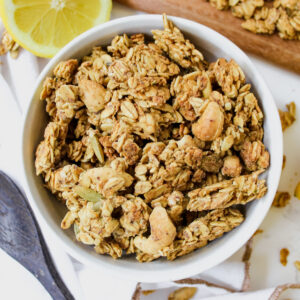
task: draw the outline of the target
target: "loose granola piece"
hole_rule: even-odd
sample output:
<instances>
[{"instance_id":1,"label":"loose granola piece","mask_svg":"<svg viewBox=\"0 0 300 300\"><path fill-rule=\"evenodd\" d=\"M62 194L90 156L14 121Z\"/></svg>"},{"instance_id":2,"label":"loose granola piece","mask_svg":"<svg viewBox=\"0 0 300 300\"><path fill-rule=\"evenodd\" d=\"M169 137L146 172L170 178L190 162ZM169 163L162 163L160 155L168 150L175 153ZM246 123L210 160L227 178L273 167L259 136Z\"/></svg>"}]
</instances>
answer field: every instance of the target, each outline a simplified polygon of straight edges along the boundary
<instances>
[{"instance_id":1,"label":"loose granola piece","mask_svg":"<svg viewBox=\"0 0 300 300\"><path fill-rule=\"evenodd\" d=\"M202 53L198 50L195 47L189 40L185 39L183 35L177 27L169 20L168 20L166 15L164 13L163 18L164 26L164 30L152 30L152 32L156 45L169 55L170 58L172 59L184 68L188 68L193 67L194 69L203 70L203 63L204 59Z\"/></svg>"},{"instance_id":2,"label":"loose granola piece","mask_svg":"<svg viewBox=\"0 0 300 300\"><path fill-rule=\"evenodd\" d=\"M300 261L298 260L297 259L294 263L295 266L298 271L300 271Z\"/></svg>"},{"instance_id":3,"label":"loose granola piece","mask_svg":"<svg viewBox=\"0 0 300 300\"><path fill-rule=\"evenodd\" d=\"M218 208L225 208L237 204L245 204L256 199L263 197L267 193L267 188L264 180L257 179L260 173L261 175L261 171L257 171L249 175L245 175L237 177L232 179L219 182L218 183L191 191L188 193L189 201L187 207L188 210L193 211L197 211L210 210Z\"/></svg>"},{"instance_id":4,"label":"loose granola piece","mask_svg":"<svg viewBox=\"0 0 300 300\"><path fill-rule=\"evenodd\" d=\"M298 182L294 192L294 196L300 200L300 182Z\"/></svg>"},{"instance_id":5,"label":"loose granola piece","mask_svg":"<svg viewBox=\"0 0 300 300\"><path fill-rule=\"evenodd\" d=\"M246 20L240 25L245 29L258 34L269 34L278 33L281 38L299 40L300 38L300 5L298 0L281 0L269 1L269 3L263 0L209 0L210 4L220 10L231 9L232 13L235 17L242 18Z\"/></svg>"},{"instance_id":6,"label":"loose granola piece","mask_svg":"<svg viewBox=\"0 0 300 300\"><path fill-rule=\"evenodd\" d=\"M6 31L4 31L2 35L2 38L0 48L0 55L4 55L8 52L10 52L11 57L15 59L16 59L19 53L20 48L19 44L14 41L10 34Z\"/></svg>"},{"instance_id":7,"label":"loose granola piece","mask_svg":"<svg viewBox=\"0 0 300 300\"><path fill-rule=\"evenodd\" d=\"M143 252L152 255L158 253L158 251L165 247L170 245L173 241L176 235L176 229L169 217L166 211L163 207L157 206L153 210L149 218L149 222L151 227L151 235L147 239L141 236L137 236L134 240L134 243L137 248Z\"/></svg>"},{"instance_id":8,"label":"loose granola piece","mask_svg":"<svg viewBox=\"0 0 300 300\"><path fill-rule=\"evenodd\" d=\"M296 119L296 106L294 102L292 102L286 105L287 108L287 111L278 110L279 112L282 128L283 132L284 131L294 123Z\"/></svg>"},{"instance_id":9,"label":"loose granola piece","mask_svg":"<svg viewBox=\"0 0 300 300\"><path fill-rule=\"evenodd\" d=\"M288 192L283 192L277 191L275 197L273 201L272 206L280 208L287 206L289 204L291 197L290 193Z\"/></svg>"},{"instance_id":10,"label":"loose granola piece","mask_svg":"<svg viewBox=\"0 0 300 300\"><path fill-rule=\"evenodd\" d=\"M263 6L264 4L264 0L248 0L242 1L236 0L237 4L235 4L232 8L232 14L237 17L239 18L243 18L248 19L252 17L253 16L256 9Z\"/></svg>"},{"instance_id":11,"label":"loose granola piece","mask_svg":"<svg viewBox=\"0 0 300 300\"><path fill-rule=\"evenodd\" d=\"M197 288L193 287L185 287L177 289L168 295L168 300L188 300L192 298L195 294L197 292Z\"/></svg>"},{"instance_id":12,"label":"loose granola piece","mask_svg":"<svg viewBox=\"0 0 300 300\"><path fill-rule=\"evenodd\" d=\"M287 258L289 254L289 250L286 248L282 248L280 251L280 263L284 266L286 266L288 261Z\"/></svg>"},{"instance_id":13,"label":"loose granola piece","mask_svg":"<svg viewBox=\"0 0 300 300\"><path fill-rule=\"evenodd\" d=\"M286 155L283 155L282 168L282 170L284 170L286 163Z\"/></svg>"},{"instance_id":14,"label":"loose granola piece","mask_svg":"<svg viewBox=\"0 0 300 300\"><path fill-rule=\"evenodd\" d=\"M270 8L264 7L260 9L255 11L254 16L253 18L248 19L244 22L243 22L241 26L245 29L250 31L254 33L267 34L273 34L276 28L276 25L279 18L280 14L278 10L274 8Z\"/></svg>"}]
</instances>

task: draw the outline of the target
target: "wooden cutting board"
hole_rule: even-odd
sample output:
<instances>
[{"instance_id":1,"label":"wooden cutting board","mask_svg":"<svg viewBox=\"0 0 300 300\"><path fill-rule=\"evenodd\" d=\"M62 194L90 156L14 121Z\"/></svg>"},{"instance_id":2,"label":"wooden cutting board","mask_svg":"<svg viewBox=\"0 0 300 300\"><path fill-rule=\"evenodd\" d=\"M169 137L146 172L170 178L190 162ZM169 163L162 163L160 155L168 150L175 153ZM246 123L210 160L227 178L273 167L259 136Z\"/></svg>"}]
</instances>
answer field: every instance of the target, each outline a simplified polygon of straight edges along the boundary
<instances>
[{"instance_id":1,"label":"wooden cutting board","mask_svg":"<svg viewBox=\"0 0 300 300\"><path fill-rule=\"evenodd\" d=\"M276 34L270 36L266 35L260 35L254 34L245 30L241 27L242 20L233 16L230 11L220 11L213 7L205 0L117 0L117 1L134 9L151 13L155 13L159 14L166 13L170 15L182 17L196 21L209 27L217 31L227 37L245 51L255 54L294 71L300 74L300 41L291 41L283 40Z\"/></svg>"}]
</instances>

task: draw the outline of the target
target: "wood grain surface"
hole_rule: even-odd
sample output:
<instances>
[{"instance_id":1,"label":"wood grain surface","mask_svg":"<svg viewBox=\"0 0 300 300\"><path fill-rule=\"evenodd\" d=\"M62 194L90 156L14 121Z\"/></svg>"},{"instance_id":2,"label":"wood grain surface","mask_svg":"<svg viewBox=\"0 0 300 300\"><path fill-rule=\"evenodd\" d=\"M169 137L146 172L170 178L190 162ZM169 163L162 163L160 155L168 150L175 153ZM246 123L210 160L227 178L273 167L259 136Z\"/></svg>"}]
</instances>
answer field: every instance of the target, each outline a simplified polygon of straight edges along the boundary
<instances>
[{"instance_id":1,"label":"wood grain surface","mask_svg":"<svg viewBox=\"0 0 300 300\"><path fill-rule=\"evenodd\" d=\"M276 34L270 36L266 35L260 35L254 34L245 30L241 27L242 20L233 16L230 11L219 11L213 7L205 0L117 0L117 1L134 9L151 13L158 13L156 14L166 13L170 15L182 17L196 21L209 27L217 31L227 37L241 48L246 51L257 55L296 72L300 74L300 41L291 41L283 40Z\"/></svg>"}]
</instances>

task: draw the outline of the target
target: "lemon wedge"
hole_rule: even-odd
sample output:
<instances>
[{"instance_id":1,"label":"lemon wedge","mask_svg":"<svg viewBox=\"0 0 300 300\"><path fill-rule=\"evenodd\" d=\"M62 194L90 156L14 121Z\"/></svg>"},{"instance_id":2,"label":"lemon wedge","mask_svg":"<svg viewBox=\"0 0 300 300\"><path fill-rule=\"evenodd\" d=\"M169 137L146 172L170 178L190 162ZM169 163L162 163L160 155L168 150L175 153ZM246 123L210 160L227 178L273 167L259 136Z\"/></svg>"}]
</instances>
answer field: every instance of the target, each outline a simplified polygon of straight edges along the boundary
<instances>
[{"instance_id":1,"label":"lemon wedge","mask_svg":"<svg viewBox=\"0 0 300 300\"><path fill-rule=\"evenodd\" d=\"M29 51L38 56L45 57L51 57L57 53L64 45L83 32L96 25L109 20L112 6L112 0L0 0L0 12L3 23L7 30L16 42Z\"/></svg>"}]
</instances>

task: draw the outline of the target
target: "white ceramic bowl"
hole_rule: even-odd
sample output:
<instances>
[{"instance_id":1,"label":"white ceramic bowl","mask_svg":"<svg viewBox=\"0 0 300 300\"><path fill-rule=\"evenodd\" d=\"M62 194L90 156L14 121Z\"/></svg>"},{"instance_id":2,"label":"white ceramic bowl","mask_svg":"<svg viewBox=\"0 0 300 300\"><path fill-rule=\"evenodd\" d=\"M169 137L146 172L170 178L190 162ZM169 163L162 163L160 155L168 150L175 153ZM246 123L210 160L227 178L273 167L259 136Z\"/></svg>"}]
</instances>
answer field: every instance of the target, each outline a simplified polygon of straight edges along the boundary
<instances>
[{"instance_id":1,"label":"white ceramic bowl","mask_svg":"<svg viewBox=\"0 0 300 300\"><path fill-rule=\"evenodd\" d=\"M73 230L64 231L59 227L66 209L53 198L43 186L42 179L35 175L34 160L34 155L36 148L42 137L47 120L45 109L45 103L39 100L39 96L44 78L50 74L57 63L70 58L80 58L89 52L94 45L107 45L115 35L125 33L142 33L151 34L150 30L163 28L162 15L138 15L114 20L94 28L84 33L65 46L47 65L38 78L31 100L26 112L23 127L23 135L22 148L23 164L26 180L25 190L30 203L38 220L47 225L50 230L55 233L56 239L64 248L70 254L84 264L100 267L99 272L103 271L138 281L149 282L156 282L181 279L204 271L223 261L239 249L248 240L258 227L268 211L276 191L280 177L282 161L282 136L279 116L271 94L263 79L245 53L226 38L211 29L199 24L182 18L169 17L182 31L204 54L206 59L210 61L219 57L232 58L236 60L245 73L247 81L251 83L265 114L264 127L265 133L264 142L270 152L271 166L263 176L267 178L268 192L264 198L251 203L246 206L246 218L242 225L206 246L188 255L179 258L172 262L161 259L148 263L141 264L133 258L123 258L115 261L109 256L97 255L92 248L75 241Z\"/></svg>"}]
</instances>

